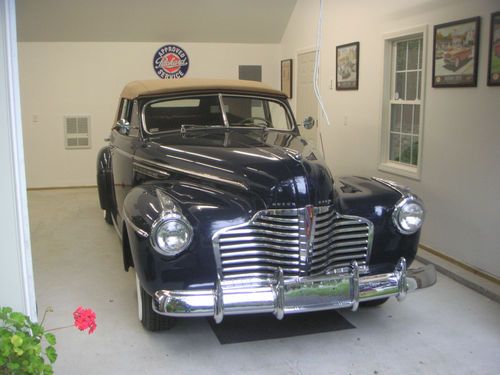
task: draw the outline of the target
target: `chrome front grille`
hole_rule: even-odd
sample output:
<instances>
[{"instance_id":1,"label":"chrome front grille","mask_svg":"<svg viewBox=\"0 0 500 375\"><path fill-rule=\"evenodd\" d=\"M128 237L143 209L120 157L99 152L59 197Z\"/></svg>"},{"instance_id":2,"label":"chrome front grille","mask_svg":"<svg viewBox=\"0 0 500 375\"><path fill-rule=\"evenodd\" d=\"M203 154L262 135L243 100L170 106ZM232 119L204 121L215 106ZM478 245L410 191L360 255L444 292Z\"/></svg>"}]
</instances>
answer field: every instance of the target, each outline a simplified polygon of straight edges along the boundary
<instances>
[{"instance_id":1,"label":"chrome front grille","mask_svg":"<svg viewBox=\"0 0 500 375\"><path fill-rule=\"evenodd\" d=\"M313 250L310 259L310 274L313 275L324 273L330 269L336 269L349 266L353 260L357 261L358 265L362 269L366 266L372 241L373 225L369 220L360 217L339 215L334 211L332 207L318 207L316 210L315 230Z\"/></svg>"},{"instance_id":2,"label":"chrome front grille","mask_svg":"<svg viewBox=\"0 0 500 375\"><path fill-rule=\"evenodd\" d=\"M213 242L219 275L224 279L253 278L270 278L281 268L285 277L293 277L319 274L347 266L355 259L361 267L367 265L373 229L372 223L364 218L338 215L331 206L294 209L276 209L260 211L247 223L223 229L214 235ZM312 220L308 220L308 215L313 215Z\"/></svg>"}]
</instances>

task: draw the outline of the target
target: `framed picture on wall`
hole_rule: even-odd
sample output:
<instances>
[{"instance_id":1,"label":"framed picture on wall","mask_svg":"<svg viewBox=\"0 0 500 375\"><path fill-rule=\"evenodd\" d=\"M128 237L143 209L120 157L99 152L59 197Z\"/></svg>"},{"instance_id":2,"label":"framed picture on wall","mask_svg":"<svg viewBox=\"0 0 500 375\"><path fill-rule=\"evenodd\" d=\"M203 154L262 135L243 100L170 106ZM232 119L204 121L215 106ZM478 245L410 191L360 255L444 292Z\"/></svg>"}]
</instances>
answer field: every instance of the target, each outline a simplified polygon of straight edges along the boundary
<instances>
[{"instance_id":1,"label":"framed picture on wall","mask_svg":"<svg viewBox=\"0 0 500 375\"><path fill-rule=\"evenodd\" d=\"M336 90L357 90L359 83L359 42L352 43L341 45L336 47Z\"/></svg>"},{"instance_id":2,"label":"framed picture on wall","mask_svg":"<svg viewBox=\"0 0 500 375\"><path fill-rule=\"evenodd\" d=\"M488 75L488 80L487 82L488 86L500 86L500 11L492 14L491 16L490 35L489 52Z\"/></svg>"},{"instance_id":3,"label":"framed picture on wall","mask_svg":"<svg viewBox=\"0 0 500 375\"><path fill-rule=\"evenodd\" d=\"M477 80L480 22L480 17L470 18L438 25L434 25L433 65L432 86L436 88L443 87L473 87L477 86Z\"/></svg>"},{"instance_id":4,"label":"framed picture on wall","mask_svg":"<svg viewBox=\"0 0 500 375\"><path fill-rule=\"evenodd\" d=\"M291 59L281 60L281 91L282 91L286 94L288 98L292 98L292 88L293 66L293 60Z\"/></svg>"}]
</instances>

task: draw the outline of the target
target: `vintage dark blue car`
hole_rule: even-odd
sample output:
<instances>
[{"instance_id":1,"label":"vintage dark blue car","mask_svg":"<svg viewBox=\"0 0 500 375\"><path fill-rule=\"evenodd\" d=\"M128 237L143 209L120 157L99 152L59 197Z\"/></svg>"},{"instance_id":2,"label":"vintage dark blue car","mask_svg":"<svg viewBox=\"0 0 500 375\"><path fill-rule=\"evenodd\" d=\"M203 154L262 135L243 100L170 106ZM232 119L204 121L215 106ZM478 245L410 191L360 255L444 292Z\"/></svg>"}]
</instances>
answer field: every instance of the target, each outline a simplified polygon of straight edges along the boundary
<instances>
[{"instance_id":1,"label":"vintage dark blue car","mask_svg":"<svg viewBox=\"0 0 500 375\"><path fill-rule=\"evenodd\" d=\"M284 93L255 82L239 81L181 79L130 82L123 90L109 142L98 154L97 175L100 204L107 223L114 225L122 242L124 269L135 268L140 320L147 330L168 329L177 317L213 316L217 323L226 315L270 312L280 319L286 314L343 308L357 309L359 304L374 305L382 303L392 296L402 299L407 292L433 285L437 274L432 266L411 270L406 267L415 259L424 213L422 202L406 188L382 179L357 177L333 178L318 154L301 135Z\"/></svg>"}]
</instances>

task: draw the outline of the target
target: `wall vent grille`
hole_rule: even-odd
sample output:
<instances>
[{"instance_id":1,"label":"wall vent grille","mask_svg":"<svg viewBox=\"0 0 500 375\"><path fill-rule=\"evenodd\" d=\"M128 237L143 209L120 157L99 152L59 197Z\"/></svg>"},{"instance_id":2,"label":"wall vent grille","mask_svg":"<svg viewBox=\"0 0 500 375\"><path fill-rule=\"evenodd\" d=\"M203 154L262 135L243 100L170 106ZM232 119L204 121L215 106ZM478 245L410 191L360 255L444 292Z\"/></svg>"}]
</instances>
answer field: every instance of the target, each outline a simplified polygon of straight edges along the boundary
<instances>
[{"instance_id":1,"label":"wall vent grille","mask_svg":"<svg viewBox=\"0 0 500 375\"><path fill-rule=\"evenodd\" d=\"M65 144L66 149L86 149L91 148L90 135L90 116L64 116Z\"/></svg>"}]
</instances>

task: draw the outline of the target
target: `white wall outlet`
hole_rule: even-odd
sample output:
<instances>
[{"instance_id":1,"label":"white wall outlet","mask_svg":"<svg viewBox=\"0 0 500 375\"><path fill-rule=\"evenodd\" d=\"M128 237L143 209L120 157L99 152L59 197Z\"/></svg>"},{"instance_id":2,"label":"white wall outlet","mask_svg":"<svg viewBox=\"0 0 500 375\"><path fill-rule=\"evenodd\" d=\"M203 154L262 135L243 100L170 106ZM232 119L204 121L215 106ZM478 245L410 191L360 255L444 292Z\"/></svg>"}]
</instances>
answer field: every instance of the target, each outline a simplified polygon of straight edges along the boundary
<instances>
[{"instance_id":1,"label":"white wall outlet","mask_svg":"<svg viewBox=\"0 0 500 375\"><path fill-rule=\"evenodd\" d=\"M346 116L344 116L344 126L348 126L348 117Z\"/></svg>"},{"instance_id":2,"label":"white wall outlet","mask_svg":"<svg viewBox=\"0 0 500 375\"><path fill-rule=\"evenodd\" d=\"M38 123L39 121L39 116L38 114L34 114L32 118L32 122L34 123Z\"/></svg>"}]
</instances>

